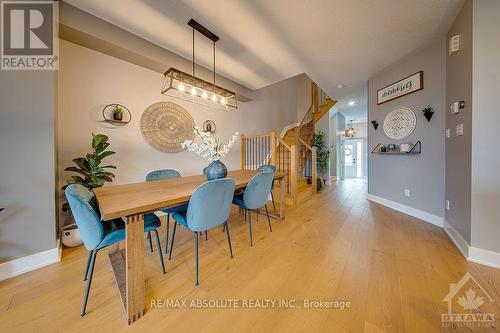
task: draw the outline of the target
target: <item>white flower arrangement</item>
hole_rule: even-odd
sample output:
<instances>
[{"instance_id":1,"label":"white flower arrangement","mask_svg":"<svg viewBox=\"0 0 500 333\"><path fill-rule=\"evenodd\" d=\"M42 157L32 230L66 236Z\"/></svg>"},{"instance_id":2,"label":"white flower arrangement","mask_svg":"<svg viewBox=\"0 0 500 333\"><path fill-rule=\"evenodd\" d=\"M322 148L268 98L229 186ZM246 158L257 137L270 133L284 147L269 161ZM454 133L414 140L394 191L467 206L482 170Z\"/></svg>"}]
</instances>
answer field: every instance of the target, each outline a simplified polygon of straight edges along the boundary
<instances>
[{"instance_id":1,"label":"white flower arrangement","mask_svg":"<svg viewBox=\"0 0 500 333\"><path fill-rule=\"evenodd\" d=\"M200 137L202 141L201 143L195 143L191 140L186 140L180 145L184 148L197 154L211 162L214 161L219 160L227 155L235 142L236 142L239 136L239 132L235 132L235 133L230 140L226 143L219 143L212 133L203 131L197 125L194 129L194 133Z\"/></svg>"}]
</instances>

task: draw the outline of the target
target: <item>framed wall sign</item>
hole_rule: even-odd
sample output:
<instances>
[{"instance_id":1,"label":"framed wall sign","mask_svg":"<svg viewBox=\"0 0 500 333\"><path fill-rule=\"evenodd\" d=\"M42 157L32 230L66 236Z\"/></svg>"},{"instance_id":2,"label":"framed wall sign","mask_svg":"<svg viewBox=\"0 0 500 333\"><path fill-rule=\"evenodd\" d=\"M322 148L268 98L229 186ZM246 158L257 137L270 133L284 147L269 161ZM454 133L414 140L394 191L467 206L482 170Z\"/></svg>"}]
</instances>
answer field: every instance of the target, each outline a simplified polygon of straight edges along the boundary
<instances>
[{"instance_id":1,"label":"framed wall sign","mask_svg":"<svg viewBox=\"0 0 500 333\"><path fill-rule=\"evenodd\" d=\"M403 96L423 89L423 71L420 71L407 77L388 86L381 89L377 91L377 104L379 105L389 101Z\"/></svg>"}]
</instances>

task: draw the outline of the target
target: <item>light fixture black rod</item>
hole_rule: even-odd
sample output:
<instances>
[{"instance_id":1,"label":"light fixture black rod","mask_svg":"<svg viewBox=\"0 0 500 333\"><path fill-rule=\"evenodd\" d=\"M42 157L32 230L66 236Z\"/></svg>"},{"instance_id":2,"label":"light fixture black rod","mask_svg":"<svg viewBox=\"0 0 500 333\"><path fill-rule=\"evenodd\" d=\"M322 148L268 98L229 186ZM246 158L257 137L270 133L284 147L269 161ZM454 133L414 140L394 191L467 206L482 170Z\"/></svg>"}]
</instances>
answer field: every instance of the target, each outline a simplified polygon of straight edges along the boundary
<instances>
[{"instance_id":1,"label":"light fixture black rod","mask_svg":"<svg viewBox=\"0 0 500 333\"><path fill-rule=\"evenodd\" d=\"M215 87L216 71L216 55L215 51L216 43L214 40L213 45L213 76L214 92L215 94Z\"/></svg>"},{"instance_id":2,"label":"light fixture black rod","mask_svg":"<svg viewBox=\"0 0 500 333\"><path fill-rule=\"evenodd\" d=\"M191 27L199 32L214 42L218 41L219 39L220 38L205 27L193 19L190 19L190 20L187 24Z\"/></svg>"},{"instance_id":3,"label":"light fixture black rod","mask_svg":"<svg viewBox=\"0 0 500 333\"><path fill-rule=\"evenodd\" d=\"M192 32L192 75L195 76L195 32L193 27Z\"/></svg>"}]
</instances>

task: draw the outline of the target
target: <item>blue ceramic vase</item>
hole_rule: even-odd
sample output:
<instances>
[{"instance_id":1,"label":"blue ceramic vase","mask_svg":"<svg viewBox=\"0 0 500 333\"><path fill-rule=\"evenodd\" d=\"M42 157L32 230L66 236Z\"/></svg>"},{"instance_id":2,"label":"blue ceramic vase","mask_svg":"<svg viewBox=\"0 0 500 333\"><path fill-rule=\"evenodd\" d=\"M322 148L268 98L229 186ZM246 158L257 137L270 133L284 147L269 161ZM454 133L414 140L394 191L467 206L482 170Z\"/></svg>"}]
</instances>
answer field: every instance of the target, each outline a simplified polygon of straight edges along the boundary
<instances>
[{"instance_id":1,"label":"blue ceramic vase","mask_svg":"<svg viewBox=\"0 0 500 333\"><path fill-rule=\"evenodd\" d=\"M217 179L226 178L227 174L227 168L221 161L217 160L215 160L209 164L209 166L204 169L204 173L206 176L208 180L212 180Z\"/></svg>"}]
</instances>

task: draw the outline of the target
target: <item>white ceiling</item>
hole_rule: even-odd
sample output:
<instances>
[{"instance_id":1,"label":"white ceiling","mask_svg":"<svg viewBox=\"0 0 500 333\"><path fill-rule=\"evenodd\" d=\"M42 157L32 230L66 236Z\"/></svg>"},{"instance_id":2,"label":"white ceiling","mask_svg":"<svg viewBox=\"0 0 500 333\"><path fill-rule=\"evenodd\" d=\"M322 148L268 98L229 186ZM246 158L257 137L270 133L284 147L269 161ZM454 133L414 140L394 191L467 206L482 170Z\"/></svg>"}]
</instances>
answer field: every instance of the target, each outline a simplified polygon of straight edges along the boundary
<instances>
[{"instance_id":1,"label":"white ceiling","mask_svg":"<svg viewBox=\"0 0 500 333\"><path fill-rule=\"evenodd\" d=\"M339 99L330 112L330 116L331 118L337 111L343 114L347 123L354 122L366 122L368 119L368 88L366 83L364 83L359 86L355 88L348 94ZM350 106L350 102L354 102L354 104Z\"/></svg>"},{"instance_id":2,"label":"white ceiling","mask_svg":"<svg viewBox=\"0 0 500 333\"><path fill-rule=\"evenodd\" d=\"M222 38L217 44L217 70L221 74L252 89L257 89L304 72L314 80L332 97L343 95L375 73L413 51L422 47L433 39L444 35L464 0L379 0L375 1L357 0L251 0L247 1L221 0L64 0L75 6L180 55L190 59L192 50L192 31L186 24L192 17ZM197 62L211 69L212 63L211 44L203 37L196 37ZM346 83L347 89L340 90L336 88L338 83Z\"/></svg>"}]
</instances>

